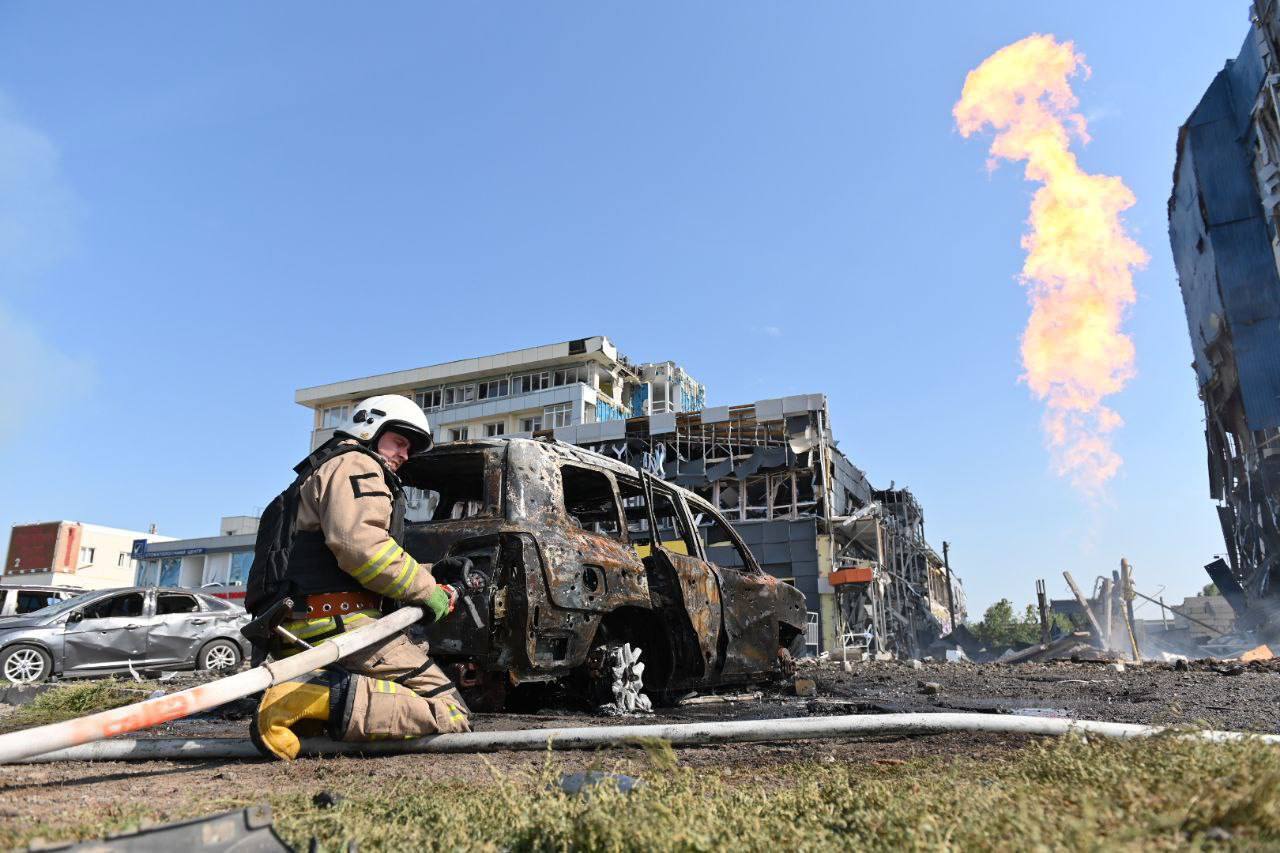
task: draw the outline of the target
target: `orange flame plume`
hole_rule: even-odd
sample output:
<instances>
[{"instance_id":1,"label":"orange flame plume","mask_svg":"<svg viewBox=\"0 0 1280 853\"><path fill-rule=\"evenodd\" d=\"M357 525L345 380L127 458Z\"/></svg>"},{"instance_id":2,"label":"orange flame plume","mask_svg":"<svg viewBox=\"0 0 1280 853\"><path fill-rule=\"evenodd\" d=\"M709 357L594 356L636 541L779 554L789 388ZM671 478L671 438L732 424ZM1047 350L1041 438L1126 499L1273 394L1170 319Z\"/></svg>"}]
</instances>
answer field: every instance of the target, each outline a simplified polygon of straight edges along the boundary
<instances>
[{"instance_id":1,"label":"orange flame plume","mask_svg":"<svg viewBox=\"0 0 1280 853\"><path fill-rule=\"evenodd\" d=\"M1026 161L1024 177L1042 184L1032 200L1029 225L1021 243L1027 254L1020 278L1029 291L1031 314L1020 343L1025 381L1047 407L1043 424L1058 476L1068 476L1085 494L1098 495L1123 461L1111 446L1111 434L1123 421L1102 399L1120 391L1135 374L1133 342L1121 329L1126 308L1134 302L1133 270L1146 264L1148 254L1126 233L1121 213L1135 204L1134 195L1119 178L1083 172L1070 146L1073 137L1089 142L1085 118L1074 111L1078 103L1068 80L1078 73L1091 73L1071 41L1058 43L1053 36L1036 34L998 50L967 75L962 94L952 111L960 133L966 138L990 125L995 132L987 168L994 169L999 160Z\"/></svg>"}]
</instances>

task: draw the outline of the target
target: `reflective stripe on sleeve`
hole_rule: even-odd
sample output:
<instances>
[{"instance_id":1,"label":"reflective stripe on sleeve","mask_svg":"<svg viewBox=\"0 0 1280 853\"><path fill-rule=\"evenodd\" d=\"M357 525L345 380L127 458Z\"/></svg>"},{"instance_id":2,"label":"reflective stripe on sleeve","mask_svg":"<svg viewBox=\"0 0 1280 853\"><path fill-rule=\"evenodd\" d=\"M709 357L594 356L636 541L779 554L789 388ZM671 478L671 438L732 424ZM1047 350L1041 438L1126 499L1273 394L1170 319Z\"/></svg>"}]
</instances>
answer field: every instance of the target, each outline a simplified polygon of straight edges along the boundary
<instances>
[{"instance_id":1,"label":"reflective stripe on sleeve","mask_svg":"<svg viewBox=\"0 0 1280 853\"><path fill-rule=\"evenodd\" d=\"M411 586L419 571L420 565L414 558L406 556L407 563L400 576L383 593L390 598L398 598Z\"/></svg>"},{"instance_id":2,"label":"reflective stripe on sleeve","mask_svg":"<svg viewBox=\"0 0 1280 853\"><path fill-rule=\"evenodd\" d=\"M351 573L354 578L362 583L375 576L392 561L401 550L394 540L390 540L369 560Z\"/></svg>"}]
</instances>

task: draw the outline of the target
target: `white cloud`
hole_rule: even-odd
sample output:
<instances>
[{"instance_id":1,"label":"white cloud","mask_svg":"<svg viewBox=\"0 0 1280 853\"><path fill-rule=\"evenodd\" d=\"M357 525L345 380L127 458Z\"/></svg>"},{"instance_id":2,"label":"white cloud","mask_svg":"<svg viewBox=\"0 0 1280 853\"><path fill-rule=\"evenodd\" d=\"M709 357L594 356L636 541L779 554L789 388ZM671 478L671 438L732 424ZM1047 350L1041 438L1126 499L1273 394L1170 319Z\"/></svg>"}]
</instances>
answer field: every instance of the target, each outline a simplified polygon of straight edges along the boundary
<instances>
[{"instance_id":1,"label":"white cloud","mask_svg":"<svg viewBox=\"0 0 1280 853\"><path fill-rule=\"evenodd\" d=\"M0 397L5 403L4 409L12 415L0 420L0 442L11 438L19 425L38 422L51 411L60 409L86 394L92 386L94 371L89 362L71 357L49 344L31 322L19 317L0 304Z\"/></svg>"},{"instance_id":2,"label":"white cloud","mask_svg":"<svg viewBox=\"0 0 1280 853\"><path fill-rule=\"evenodd\" d=\"M0 92L0 281L12 286L49 267L64 255L72 246L81 204L63 177L56 148L49 138L22 121L10 101Z\"/></svg>"},{"instance_id":3,"label":"white cloud","mask_svg":"<svg viewBox=\"0 0 1280 853\"><path fill-rule=\"evenodd\" d=\"M0 291L38 282L39 273L52 267L73 245L81 203L62 175L57 149L48 137L21 121L9 100L0 92ZM49 342L39 326L0 301L0 399L5 400L5 410L14 413L48 412L69 404L87 393L92 384L93 370L89 362L66 355ZM0 440L11 438L15 422L31 423L31 414L0 420Z\"/></svg>"}]
</instances>

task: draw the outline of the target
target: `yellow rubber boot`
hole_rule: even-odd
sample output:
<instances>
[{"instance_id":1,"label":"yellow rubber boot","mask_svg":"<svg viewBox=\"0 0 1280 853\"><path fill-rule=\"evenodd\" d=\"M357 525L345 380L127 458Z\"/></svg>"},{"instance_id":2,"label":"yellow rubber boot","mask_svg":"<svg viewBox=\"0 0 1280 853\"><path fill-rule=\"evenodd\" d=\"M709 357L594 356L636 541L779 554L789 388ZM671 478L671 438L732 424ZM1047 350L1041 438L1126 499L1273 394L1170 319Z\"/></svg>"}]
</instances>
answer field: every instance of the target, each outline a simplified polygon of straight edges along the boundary
<instances>
[{"instance_id":1,"label":"yellow rubber boot","mask_svg":"<svg viewBox=\"0 0 1280 853\"><path fill-rule=\"evenodd\" d=\"M298 754L301 743L295 727L318 729L329 720L330 713L331 687L326 678L293 679L266 689L255 715L252 728L253 740L259 747L282 759L293 760Z\"/></svg>"}]
</instances>

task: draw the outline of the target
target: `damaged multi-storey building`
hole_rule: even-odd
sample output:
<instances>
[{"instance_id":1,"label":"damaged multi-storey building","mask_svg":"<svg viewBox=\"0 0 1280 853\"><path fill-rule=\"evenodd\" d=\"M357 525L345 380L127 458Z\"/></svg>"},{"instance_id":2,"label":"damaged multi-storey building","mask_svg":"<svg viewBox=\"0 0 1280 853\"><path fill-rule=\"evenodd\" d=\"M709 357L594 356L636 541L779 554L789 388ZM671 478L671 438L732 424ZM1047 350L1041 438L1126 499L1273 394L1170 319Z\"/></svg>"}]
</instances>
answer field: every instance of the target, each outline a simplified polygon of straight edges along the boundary
<instances>
[{"instance_id":1,"label":"damaged multi-storey building","mask_svg":"<svg viewBox=\"0 0 1280 853\"><path fill-rule=\"evenodd\" d=\"M504 436L538 436L586 447L692 490L725 515L766 571L803 591L810 612L810 650L849 647L915 657L966 615L962 588L945 561L925 540L923 508L908 489L873 489L866 476L836 447L824 394L799 395L738 406L705 407L705 388L674 362L636 364L623 357L606 337L593 338L299 390L298 401L316 411L312 446L327 440L345 408L361 397L379 393L403 393L420 401L442 440Z\"/></svg>"},{"instance_id":2,"label":"damaged multi-storey building","mask_svg":"<svg viewBox=\"0 0 1280 853\"><path fill-rule=\"evenodd\" d=\"M1210 494L1217 502L1229 565L1218 559L1205 568L1249 624L1265 623L1278 598L1280 574L1280 37L1280 14L1276 0L1256 0L1252 25L1238 56L1217 75L1179 132L1173 191L1169 204L1170 238L1187 317L1200 396L1204 405Z\"/></svg>"},{"instance_id":3,"label":"damaged multi-storey building","mask_svg":"<svg viewBox=\"0 0 1280 853\"><path fill-rule=\"evenodd\" d=\"M837 447L831 430L826 397L817 393L689 412L635 417L624 422L591 424L554 431L555 437L620 459L696 492L724 513L768 572L795 585L805 594L814 627L813 643L827 649L850 647L917 657L931 641L950 631L952 619L964 616L963 596L943 561L925 540L923 509L907 489L876 490Z\"/></svg>"}]
</instances>

